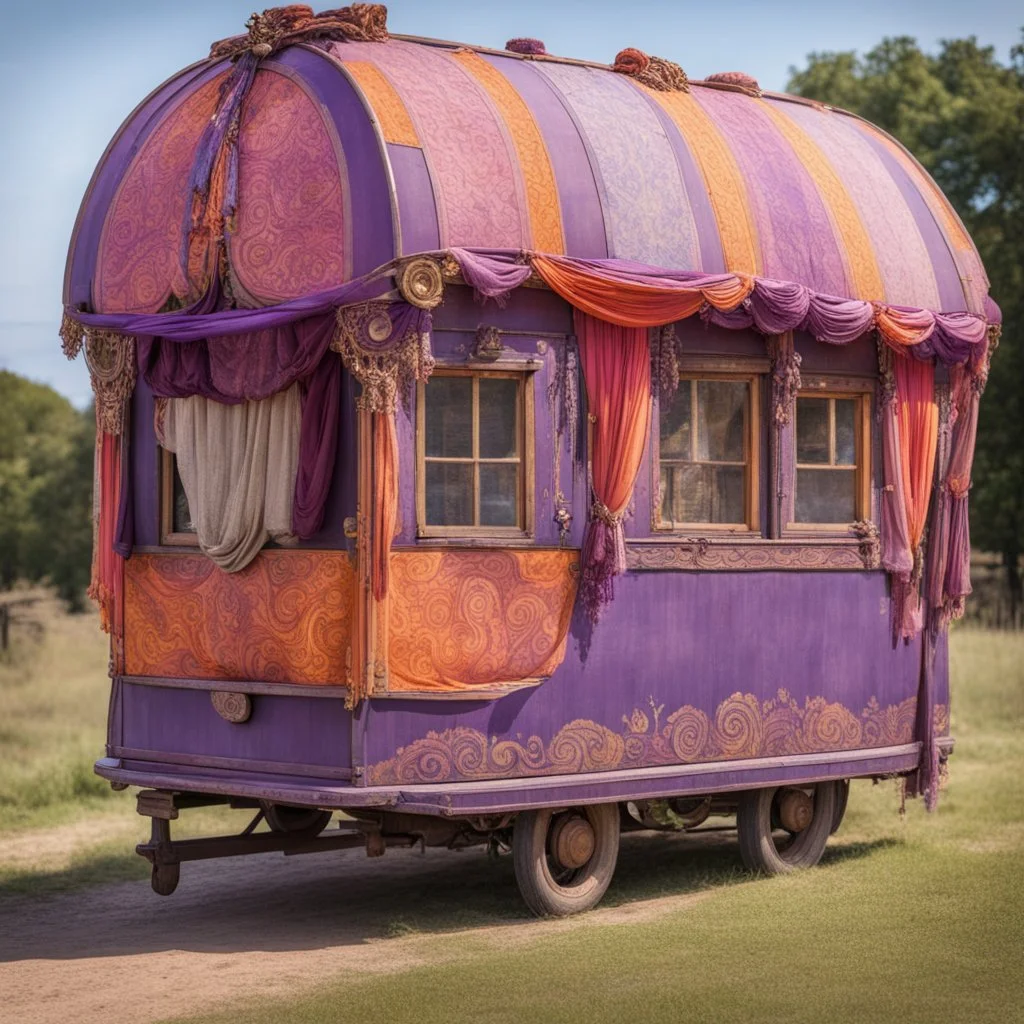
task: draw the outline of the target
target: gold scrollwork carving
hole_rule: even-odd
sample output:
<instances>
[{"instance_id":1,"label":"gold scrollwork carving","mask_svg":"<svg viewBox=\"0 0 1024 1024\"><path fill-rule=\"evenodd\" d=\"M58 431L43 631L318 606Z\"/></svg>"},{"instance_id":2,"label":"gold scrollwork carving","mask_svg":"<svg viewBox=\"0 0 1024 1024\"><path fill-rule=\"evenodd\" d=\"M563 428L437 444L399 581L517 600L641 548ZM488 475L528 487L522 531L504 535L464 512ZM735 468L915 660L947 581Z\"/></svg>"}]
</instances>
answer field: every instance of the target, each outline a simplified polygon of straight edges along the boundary
<instances>
[{"instance_id":1,"label":"gold scrollwork carving","mask_svg":"<svg viewBox=\"0 0 1024 1024\"><path fill-rule=\"evenodd\" d=\"M84 339L84 351L96 404L96 416L98 428L109 434L120 435L126 425L128 405L135 386L137 373L134 338L112 332L90 330L86 329Z\"/></svg>"},{"instance_id":2,"label":"gold scrollwork carving","mask_svg":"<svg viewBox=\"0 0 1024 1024\"><path fill-rule=\"evenodd\" d=\"M841 544L823 544L817 540L756 543L733 543L696 538L673 543L627 543L627 567L631 570L721 570L744 571L771 570L857 570L878 568L877 555L878 534L873 537L862 537L856 544L852 540Z\"/></svg>"},{"instance_id":3,"label":"gold scrollwork carving","mask_svg":"<svg viewBox=\"0 0 1024 1024\"><path fill-rule=\"evenodd\" d=\"M718 704L712 714L688 704L663 717L664 705L650 701L651 715L638 708L623 717L619 732L587 719L577 719L563 726L546 742L536 734L523 740L500 739L463 726L428 734L395 752L394 756L368 767L369 784L378 785L537 776L814 753L901 745L913 741L916 715L916 696L883 708L873 696L859 715L840 703L818 696L798 701L785 689L778 689L772 698L763 701L754 694L737 692ZM946 721L938 706L935 719Z\"/></svg>"}]
</instances>

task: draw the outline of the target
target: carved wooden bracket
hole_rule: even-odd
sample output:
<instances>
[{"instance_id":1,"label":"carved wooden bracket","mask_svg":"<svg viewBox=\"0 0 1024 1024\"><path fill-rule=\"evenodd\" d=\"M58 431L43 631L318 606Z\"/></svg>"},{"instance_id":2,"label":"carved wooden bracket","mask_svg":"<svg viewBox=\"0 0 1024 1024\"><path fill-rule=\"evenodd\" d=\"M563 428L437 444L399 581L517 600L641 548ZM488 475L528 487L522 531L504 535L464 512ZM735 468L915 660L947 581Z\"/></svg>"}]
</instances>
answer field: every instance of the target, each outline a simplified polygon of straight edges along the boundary
<instances>
[{"instance_id":1,"label":"carved wooden bracket","mask_svg":"<svg viewBox=\"0 0 1024 1024\"><path fill-rule=\"evenodd\" d=\"M772 570L823 571L876 569L879 565L877 528L873 537L833 540L818 539L769 541L732 541L703 538L681 539L677 542L659 541L649 542L626 540L627 569L644 571L689 570L746 571Z\"/></svg>"}]
</instances>

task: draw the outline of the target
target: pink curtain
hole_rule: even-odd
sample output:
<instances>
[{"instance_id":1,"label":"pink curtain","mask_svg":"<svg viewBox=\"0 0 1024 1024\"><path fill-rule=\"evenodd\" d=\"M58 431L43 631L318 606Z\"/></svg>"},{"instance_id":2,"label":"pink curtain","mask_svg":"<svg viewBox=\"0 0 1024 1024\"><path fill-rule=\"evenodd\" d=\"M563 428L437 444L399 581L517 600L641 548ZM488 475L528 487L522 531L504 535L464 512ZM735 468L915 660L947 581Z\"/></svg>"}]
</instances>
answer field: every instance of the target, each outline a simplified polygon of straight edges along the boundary
<instances>
[{"instance_id":1,"label":"pink curtain","mask_svg":"<svg viewBox=\"0 0 1024 1024\"><path fill-rule=\"evenodd\" d=\"M622 519L631 497L648 438L650 423L650 357L646 328L617 326L576 310L575 321L591 426L590 452L594 501L582 552L581 600L595 623L603 605L613 597L613 577L626 569Z\"/></svg>"},{"instance_id":2,"label":"pink curtain","mask_svg":"<svg viewBox=\"0 0 1024 1024\"><path fill-rule=\"evenodd\" d=\"M949 458L945 476L938 490L929 547L928 580L928 601L936 616L935 625L940 630L946 628L951 619L962 617L966 595L971 594L970 571L970 543L968 501L978 421L979 402L984 380L971 367L957 366L950 370L950 441Z\"/></svg>"}]
</instances>

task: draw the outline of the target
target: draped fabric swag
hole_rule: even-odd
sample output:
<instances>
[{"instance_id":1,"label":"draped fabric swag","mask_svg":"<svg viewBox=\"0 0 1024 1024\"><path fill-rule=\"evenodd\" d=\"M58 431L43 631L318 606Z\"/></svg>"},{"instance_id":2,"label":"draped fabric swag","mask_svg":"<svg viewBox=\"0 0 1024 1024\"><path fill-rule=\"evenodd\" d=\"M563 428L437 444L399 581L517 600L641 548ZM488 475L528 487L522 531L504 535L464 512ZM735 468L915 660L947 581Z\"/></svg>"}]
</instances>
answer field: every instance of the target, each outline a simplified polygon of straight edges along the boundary
<instances>
[{"instance_id":1,"label":"draped fabric swag","mask_svg":"<svg viewBox=\"0 0 1024 1024\"><path fill-rule=\"evenodd\" d=\"M580 596L591 619L596 622L602 606L613 598L613 577L625 571L626 563L622 519L633 493L634 485L648 440L651 407L650 360L646 328L618 326L576 310L575 321L591 426L590 450L594 503L583 546Z\"/></svg>"},{"instance_id":2,"label":"draped fabric swag","mask_svg":"<svg viewBox=\"0 0 1024 1024\"><path fill-rule=\"evenodd\" d=\"M284 544L293 543L292 512L298 462L301 400L298 386L294 385L269 398L229 406L201 396L169 400L163 428L163 445L177 455L177 463L201 549L217 566L232 573L248 565L269 538Z\"/></svg>"}]
</instances>

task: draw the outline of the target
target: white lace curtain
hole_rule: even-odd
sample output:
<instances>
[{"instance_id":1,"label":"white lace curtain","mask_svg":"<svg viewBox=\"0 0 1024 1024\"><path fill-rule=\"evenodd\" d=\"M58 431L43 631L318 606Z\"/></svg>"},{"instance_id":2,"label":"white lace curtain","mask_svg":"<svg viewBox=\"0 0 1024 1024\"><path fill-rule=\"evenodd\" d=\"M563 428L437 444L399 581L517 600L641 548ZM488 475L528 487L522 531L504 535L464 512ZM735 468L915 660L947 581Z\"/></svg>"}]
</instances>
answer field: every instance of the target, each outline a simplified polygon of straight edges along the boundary
<instances>
[{"instance_id":1,"label":"white lace curtain","mask_svg":"<svg viewBox=\"0 0 1024 1024\"><path fill-rule=\"evenodd\" d=\"M270 537L281 544L293 544L292 513L298 458L301 403L298 384L268 398L229 406L200 396L168 399L162 434L162 445L174 453L201 549L221 568L230 573L245 568Z\"/></svg>"}]
</instances>

